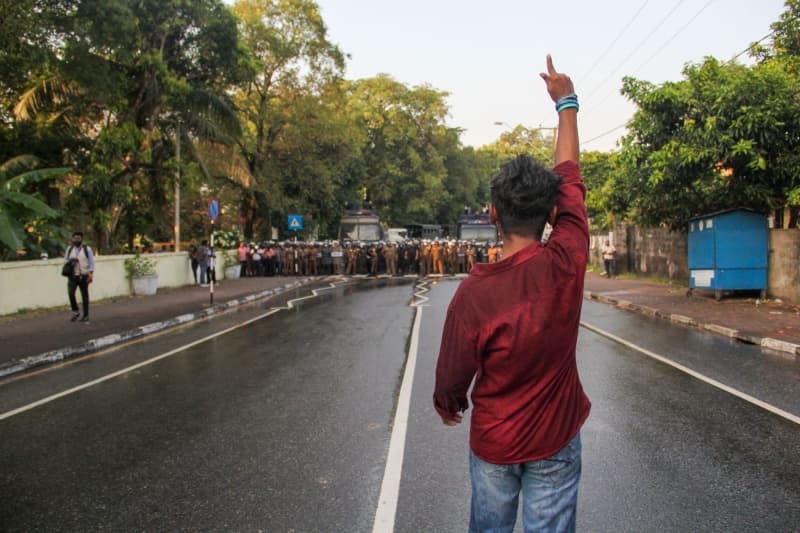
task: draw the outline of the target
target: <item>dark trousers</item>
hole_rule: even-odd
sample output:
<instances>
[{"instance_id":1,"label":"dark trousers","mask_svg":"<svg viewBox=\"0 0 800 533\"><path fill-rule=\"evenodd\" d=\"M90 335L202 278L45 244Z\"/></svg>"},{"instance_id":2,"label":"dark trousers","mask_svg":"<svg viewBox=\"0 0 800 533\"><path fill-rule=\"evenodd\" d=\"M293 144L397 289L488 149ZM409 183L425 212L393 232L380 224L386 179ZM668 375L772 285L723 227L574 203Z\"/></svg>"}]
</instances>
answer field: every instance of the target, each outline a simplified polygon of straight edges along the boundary
<instances>
[{"instance_id":1,"label":"dark trousers","mask_svg":"<svg viewBox=\"0 0 800 533\"><path fill-rule=\"evenodd\" d=\"M605 272L608 277L613 277L615 274L614 269L615 271L615 260L611 259L612 260L606 259L604 261Z\"/></svg>"},{"instance_id":2,"label":"dark trousers","mask_svg":"<svg viewBox=\"0 0 800 533\"><path fill-rule=\"evenodd\" d=\"M79 310L75 293L77 288L80 288L82 304L83 306L83 316L88 317L89 313L89 287L88 276L84 275L77 277L70 277L68 283L68 293L70 305L73 312L78 312Z\"/></svg>"}]
</instances>

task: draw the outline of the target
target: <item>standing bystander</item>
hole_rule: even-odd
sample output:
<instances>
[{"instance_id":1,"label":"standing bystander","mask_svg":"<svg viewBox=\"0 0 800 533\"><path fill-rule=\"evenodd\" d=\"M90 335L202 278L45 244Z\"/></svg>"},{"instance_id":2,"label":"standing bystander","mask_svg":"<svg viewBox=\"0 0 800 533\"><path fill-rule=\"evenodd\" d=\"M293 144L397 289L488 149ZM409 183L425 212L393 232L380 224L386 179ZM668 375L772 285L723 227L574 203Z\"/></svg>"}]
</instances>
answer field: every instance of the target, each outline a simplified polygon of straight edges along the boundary
<instances>
[{"instance_id":1,"label":"standing bystander","mask_svg":"<svg viewBox=\"0 0 800 533\"><path fill-rule=\"evenodd\" d=\"M65 264L69 264L71 268L71 274L68 278L68 295L72 313L71 321L79 320L84 323L89 323L89 286L93 281L95 266L93 250L83 242L83 232L76 231L72 235L72 244L67 248L64 258ZM83 315L80 314L75 293L78 288L80 289L82 303Z\"/></svg>"},{"instance_id":2,"label":"standing bystander","mask_svg":"<svg viewBox=\"0 0 800 533\"><path fill-rule=\"evenodd\" d=\"M193 273L194 283L196 286L198 283L198 270L199 264L197 256L198 254L198 248L194 241L189 245L188 252L192 273Z\"/></svg>"},{"instance_id":3,"label":"standing bystander","mask_svg":"<svg viewBox=\"0 0 800 533\"><path fill-rule=\"evenodd\" d=\"M616 249L607 238L601 250L604 263L605 275L609 278L614 277L616 268Z\"/></svg>"}]
</instances>

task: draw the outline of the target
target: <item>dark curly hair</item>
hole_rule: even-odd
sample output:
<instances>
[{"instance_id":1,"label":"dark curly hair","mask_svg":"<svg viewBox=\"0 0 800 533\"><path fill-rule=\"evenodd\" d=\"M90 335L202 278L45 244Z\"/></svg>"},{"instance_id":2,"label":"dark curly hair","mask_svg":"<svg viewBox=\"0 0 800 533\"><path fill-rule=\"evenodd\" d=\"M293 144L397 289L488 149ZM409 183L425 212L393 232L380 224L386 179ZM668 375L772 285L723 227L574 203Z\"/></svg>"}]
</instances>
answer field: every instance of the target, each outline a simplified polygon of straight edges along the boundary
<instances>
[{"instance_id":1,"label":"dark curly hair","mask_svg":"<svg viewBox=\"0 0 800 533\"><path fill-rule=\"evenodd\" d=\"M555 204L562 180L559 175L527 155L520 155L502 164L499 173L492 177L490 183L491 199L497 213L498 221L504 233L524 236L532 236L537 239L541 238L548 216Z\"/></svg>"}]
</instances>

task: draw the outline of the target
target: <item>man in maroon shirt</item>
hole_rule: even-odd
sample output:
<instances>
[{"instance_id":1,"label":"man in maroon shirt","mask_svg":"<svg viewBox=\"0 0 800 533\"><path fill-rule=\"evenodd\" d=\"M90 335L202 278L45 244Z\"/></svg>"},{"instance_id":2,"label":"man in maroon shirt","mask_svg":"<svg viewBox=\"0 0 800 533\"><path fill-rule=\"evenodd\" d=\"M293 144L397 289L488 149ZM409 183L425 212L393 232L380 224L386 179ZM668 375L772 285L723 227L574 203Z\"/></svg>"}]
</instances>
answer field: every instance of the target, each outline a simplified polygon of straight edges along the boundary
<instances>
[{"instance_id":1,"label":"man in maroon shirt","mask_svg":"<svg viewBox=\"0 0 800 533\"><path fill-rule=\"evenodd\" d=\"M586 190L578 168L577 99L569 76L556 72L548 55L547 72L541 75L560 115L553 171L524 155L505 163L500 173L491 179L491 215L504 241L503 260L493 264L475 264L469 277L461 283L448 308L436 373L435 408L446 425L457 425L468 407L467 392L474 377L470 441L470 472L472 484L470 531L512 532L515 523L520 490L523 495L524 531L574 531L581 458L580 430L591 407L579 380L575 355L588 250L588 226L584 200ZM540 242L546 221L554 228L545 246Z\"/></svg>"}]
</instances>

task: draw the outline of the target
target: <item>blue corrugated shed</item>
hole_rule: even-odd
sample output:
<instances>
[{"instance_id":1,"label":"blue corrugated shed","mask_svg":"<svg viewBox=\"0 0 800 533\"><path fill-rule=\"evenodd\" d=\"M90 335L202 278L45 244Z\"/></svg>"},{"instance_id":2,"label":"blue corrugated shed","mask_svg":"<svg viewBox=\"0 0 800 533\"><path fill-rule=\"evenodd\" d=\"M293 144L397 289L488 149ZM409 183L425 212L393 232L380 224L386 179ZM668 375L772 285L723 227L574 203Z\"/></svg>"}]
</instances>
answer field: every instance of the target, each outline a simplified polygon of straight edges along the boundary
<instances>
[{"instance_id":1,"label":"blue corrugated shed","mask_svg":"<svg viewBox=\"0 0 800 533\"><path fill-rule=\"evenodd\" d=\"M764 295L767 288L768 266L768 226L766 216L746 209L732 209L694 218L689 221L688 244L688 264L690 272L690 288L714 290L718 300L721 296L722 291L743 290L761 290Z\"/></svg>"}]
</instances>

